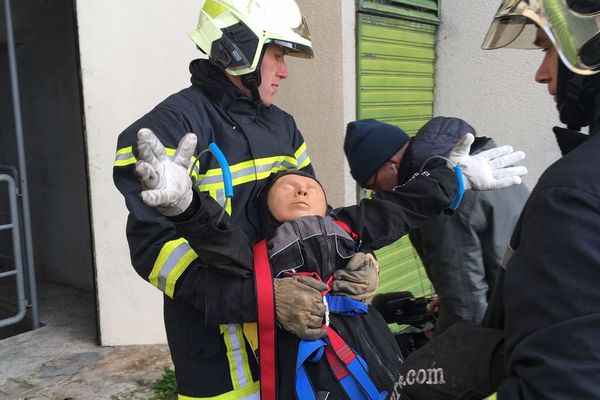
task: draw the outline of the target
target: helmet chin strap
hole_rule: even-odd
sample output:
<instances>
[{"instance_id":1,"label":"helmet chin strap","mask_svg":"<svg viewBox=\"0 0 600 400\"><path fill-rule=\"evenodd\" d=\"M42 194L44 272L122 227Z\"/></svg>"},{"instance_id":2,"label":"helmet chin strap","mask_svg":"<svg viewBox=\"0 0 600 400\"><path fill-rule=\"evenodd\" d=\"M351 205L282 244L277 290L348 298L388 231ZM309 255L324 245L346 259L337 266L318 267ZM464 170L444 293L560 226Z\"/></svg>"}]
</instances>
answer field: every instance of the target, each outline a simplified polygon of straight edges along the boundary
<instances>
[{"instance_id":1,"label":"helmet chin strap","mask_svg":"<svg viewBox=\"0 0 600 400\"><path fill-rule=\"evenodd\" d=\"M244 86L250 90L253 102L257 107L260 106L261 102L260 94L258 90L261 83L261 73L260 75L261 66L266 48L268 46L264 45L261 51L260 57L255 70L252 72L241 76L241 79Z\"/></svg>"},{"instance_id":2,"label":"helmet chin strap","mask_svg":"<svg viewBox=\"0 0 600 400\"><path fill-rule=\"evenodd\" d=\"M568 129L579 131L583 126L587 126L590 122L588 118L588 114L584 104L584 91L588 83L586 77L576 74L568 69L560 60L558 69L557 106L561 121L567 125Z\"/></svg>"},{"instance_id":3,"label":"helmet chin strap","mask_svg":"<svg viewBox=\"0 0 600 400\"><path fill-rule=\"evenodd\" d=\"M260 85L261 79L259 69L260 63L256 71L248 74L242 75L241 78L243 85L250 90L252 98L253 103L258 107L261 103L260 93L258 89Z\"/></svg>"}]
</instances>

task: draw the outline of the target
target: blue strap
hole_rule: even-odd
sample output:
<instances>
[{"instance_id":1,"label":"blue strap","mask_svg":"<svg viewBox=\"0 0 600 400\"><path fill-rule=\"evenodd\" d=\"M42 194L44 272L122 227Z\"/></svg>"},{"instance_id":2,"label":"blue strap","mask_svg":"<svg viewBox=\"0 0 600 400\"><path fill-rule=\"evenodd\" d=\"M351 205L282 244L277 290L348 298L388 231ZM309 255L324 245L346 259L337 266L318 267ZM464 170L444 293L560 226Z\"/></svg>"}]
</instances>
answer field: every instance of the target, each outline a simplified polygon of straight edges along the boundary
<instances>
[{"instance_id":1,"label":"blue strap","mask_svg":"<svg viewBox=\"0 0 600 400\"><path fill-rule=\"evenodd\" d=\"M365 361L356 353L356 358L347 366L350 374L340 380L343 389L351 400L384 400L387 396L387 392L379 392L368 375L368 368ZM316 340L300 340L296 365L296 381L295 386L296 394L299 400L317 400L314 390L304 366L304 362L318 362L322 357L324 350L328 343L321 339Z\"/></svg>"},{"instance_id":2,"label":"blue strap","mask_svg":"<svg viewBox=\"0 0 600 400\"><path fill-rule=\"evenodd\" d=\"M461 168L459 163L454 166L454 171L456 176L458 188L457 192L455 196L448 207L450 209L454 211L458 208L462 199L464 192L464 184L462 172L462 168Z\"/></svg>"},{"instance_id":3,"label":"blue strap","mask_svg":"<svg viewBox=\"0 0 600 400\"><path fill-rule=\"evenodd\" d=\"M347 296L333 295L327 294L326 296L328 307L330 312L344 315L349 316L353 316L359 314L366 314L368 311L368 306L360 301L357 301Z\"/></svg>"},{"instance_id":4,"label":"blue strap","mask_svg":"<svg viewBox=\"0 0 600 400\"><path fill-rule=\"evenodd\" d=\"M356 358L351 363L346 366L350 372L350 374L343 378L340 382L350 399L361 399L376 400L385 399L387 396L387 391L379 392L368 374L368 369L365 362L360 355L356 354Z\"/></svg>"},{"instance_id":5,"label":"blue strap","mask_svg":"<svg viewBox=\"0 0 600 400\"><path fill-rule=\"evenodd\" d=\"M233 197L233 192L232 179L230 169L228 162L226 158L216 143L211 142L208 147L209 150L217 160L220 166L222 172L224 187L225 196L230 198Z\"/></svg>"},{"instance_id":6,"label":"blue strap","mask_svg":"<svg viewBox=\"0 0 600 400\"><path fill-rule=\"evenodd\" d=\"M307 373L304 368L304 364L306 361L317 362L322 357L325 347L327 344L324 340L320 339L316 340L301 340L298 347L298 352L296 364L296 380L295 384L296 394L299 400L317 400L311 383Z\"/></svg>"}]
</instances>

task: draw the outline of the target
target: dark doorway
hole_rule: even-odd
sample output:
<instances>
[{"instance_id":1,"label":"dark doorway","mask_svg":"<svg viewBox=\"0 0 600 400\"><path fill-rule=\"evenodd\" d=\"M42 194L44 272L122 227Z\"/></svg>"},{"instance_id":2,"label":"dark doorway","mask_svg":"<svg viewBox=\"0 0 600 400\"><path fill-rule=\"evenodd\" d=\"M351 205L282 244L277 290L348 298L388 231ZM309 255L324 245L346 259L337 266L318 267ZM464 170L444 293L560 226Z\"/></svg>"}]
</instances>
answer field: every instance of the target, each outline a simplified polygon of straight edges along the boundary
<instances>
[{"instance_id":1,"label":"dark doorway","mask_svg":"<svg viewBox=\"0 0 600 400\"><path fill-rule=\"evenodd\" d=\"M34 262L40 303L40 322L45 323L44 310L58 311L52 308L53 299L62 292L61 287L65 288L64 293L81 293L81 298L94 299L94 278L87 170L76 17L74 0L11 0L12 13L23 126L23 136L26 162ZM0 29L0 165L18 168L17 147L13 109L4 9L2 3ZM0 329L0 338L25 331L28 324L25 319L20 325ZM9 297L15 281L3 278L0 282L0 298ZM10 254L11 241L0 233L0 254ZM9 302L0 302L0 313L11 313ZM93 299L90 303L90 314L95 319L95 305ZM7 201L0 196L0 210L5 210ZM0 258L0 272L8 258Z\"/></svg>"}]
</instances>

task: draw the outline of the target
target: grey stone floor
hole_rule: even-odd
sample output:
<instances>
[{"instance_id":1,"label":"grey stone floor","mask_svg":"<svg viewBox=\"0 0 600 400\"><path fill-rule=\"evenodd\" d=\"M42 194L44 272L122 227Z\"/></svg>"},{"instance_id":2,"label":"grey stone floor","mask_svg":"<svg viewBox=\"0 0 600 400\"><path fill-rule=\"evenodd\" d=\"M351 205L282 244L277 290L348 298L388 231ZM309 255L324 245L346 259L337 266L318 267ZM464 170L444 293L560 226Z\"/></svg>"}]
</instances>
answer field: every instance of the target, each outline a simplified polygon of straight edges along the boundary
<instances>
[{"instance_id":1,"label":"grey stone floor","mask_svg":"<svg viewBox=\"0 0 600 400\"><path fill-rule=\"evenodd\" d=\"M124 400L128 399L143 400L152 397L152 383L161 376L164 367L172 367L167 346L161 345L102 347L97 345L95 306L93 295L61 286L42 284L39 291L40 319L45 325L37 330L0 340L0 400L90 400L95 399Z\"/></svg>"}]
</instances>

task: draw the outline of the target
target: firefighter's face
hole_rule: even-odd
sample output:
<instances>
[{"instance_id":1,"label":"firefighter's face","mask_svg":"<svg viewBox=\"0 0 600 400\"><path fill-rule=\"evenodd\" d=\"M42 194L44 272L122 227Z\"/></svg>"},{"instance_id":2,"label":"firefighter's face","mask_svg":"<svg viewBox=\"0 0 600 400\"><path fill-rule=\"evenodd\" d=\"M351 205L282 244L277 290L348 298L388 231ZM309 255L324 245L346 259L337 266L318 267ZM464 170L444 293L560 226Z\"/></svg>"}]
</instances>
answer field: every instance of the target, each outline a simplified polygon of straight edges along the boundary
<instances>
[{"instance_id":1,"label":"firefighter's face","mask_svg":"<svg viewBox=\"0 0 600 400\"><path fill-rule=\"evenodd\" d=\"M280 177L271 188L268 195L268 205L269 209L276 220L283 223L289 221L305 216L316 215L321 216L325 216L327 207L325 194L319 183L309 177L292 174Z\"/></svg>"},{"instance_id":2,"label":"firefighter's face","mask_svg":"<svg viewBox=\"0 0 600 400\"><path fill-rule=\"evenodd\" d=\"M539 46L543 49L544 57L535 75L535 80L539 83L546 84L550 95L552 95L556 103L557 99L558 69L558 53L552 42L542 29L538 29L535 42Z\"/></svg>"},{"instance_id":3,"label":"firefighter's face","mask_svg":"<svg viewBox=\"0 0 600 400\"><path fill-rule=\"evenodd\" d=\"M262 104L269 107L272 104L274 95L277 93L281 80L288 78L288 72L285 57L288 52L288 50L277 45L269 45L266 49L260 67L261 79L261 83L258 89Z\"/></svg>"}]
</instances>

